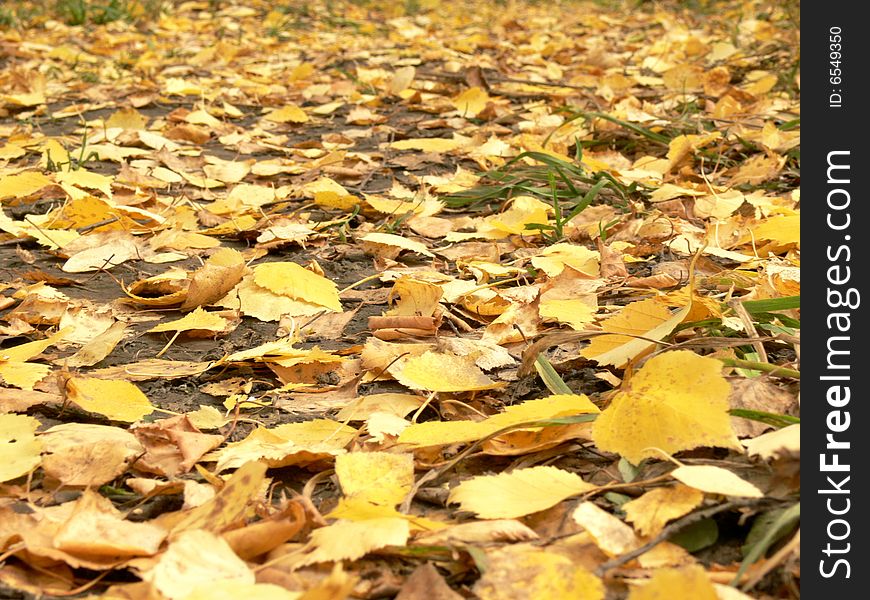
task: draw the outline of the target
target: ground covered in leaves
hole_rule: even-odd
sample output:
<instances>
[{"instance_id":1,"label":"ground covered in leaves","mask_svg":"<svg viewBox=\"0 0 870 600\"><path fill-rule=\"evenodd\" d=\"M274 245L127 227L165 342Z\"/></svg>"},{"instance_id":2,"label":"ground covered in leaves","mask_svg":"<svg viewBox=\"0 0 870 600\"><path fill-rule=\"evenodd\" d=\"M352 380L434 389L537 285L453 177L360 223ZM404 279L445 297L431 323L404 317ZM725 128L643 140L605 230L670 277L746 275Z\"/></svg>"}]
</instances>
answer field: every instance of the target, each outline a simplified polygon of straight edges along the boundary
<instances>
[{"instance_id":1,"label":"ground covered in leaves","mask_svg":"<svg viewBox=\"0 0 870 600\"><path fill-rule=\"evenodd\" d=\"M799 11L797 2L476 2L47 0L6 4L0 15L0 596L87 596L134 599L292 598L507 599L795 598L799 596L799 157Z\"/></svg>"}]
</instances>

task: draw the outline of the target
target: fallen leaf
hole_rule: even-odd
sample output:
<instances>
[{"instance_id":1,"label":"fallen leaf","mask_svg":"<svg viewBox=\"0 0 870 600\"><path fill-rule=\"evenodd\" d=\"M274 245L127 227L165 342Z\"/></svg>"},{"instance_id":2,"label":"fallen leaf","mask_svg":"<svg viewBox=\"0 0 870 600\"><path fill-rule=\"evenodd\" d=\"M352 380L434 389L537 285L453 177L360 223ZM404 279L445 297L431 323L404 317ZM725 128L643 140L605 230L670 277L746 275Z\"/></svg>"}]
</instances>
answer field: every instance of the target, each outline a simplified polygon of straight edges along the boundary
<instances>
[{"instance_id":1,"label":"fallen leaf","mask_svg":"<svg viewBox=\"0 0 870 600\"><path fill-rule=\"evenodd\" d=\"M114 480L126 471L134 461L143 453L144 449L132 434L120 428L94 424L76 423L65 423L47 429L40 437L43 447L42 467L45 474L56 479L65 486L98 487Z\"/></svg>"},{"instance_id":2,"label":"fallen leaf","mask_svg":"<svg viewBox=\"0 0 870 600\"><path fill-rule=\"evenodd\" d=\"M660 340L672 332L675 327L684 320L690 309L691 303L678 310L672 314L663 301L655 297L649 299L635 302L626 306L616 315L602 322L601 326L603 330L612 335L604 335L593 338L588 346L580 352L582 356L594 360L600 364L622 367L627 363L652 349L656 343L649 340Z\"/></svg>"},{"instance_id":3,"label":"fallen leaf","mask_svg":"<svg viewBox=\"0 0 870 600\"><path fill-rule=\"evenodd\" d=\"M585 482L578 475L554 467L541 466L515 470L497 475L478 476L462 482L451 490L448 502L459 503L461 509L476 513L478 517L487 519L514 518L523 516L549 508L570 497L595 489L594 485Z\"/></svg>"},{"instance_id":4,"label":"fallen leaf","mask_svg":"<svg viewBox=\"0 0 870 600\"><path fill-rule=\"evenodd\" d=\"M91 377L76 376L67 380L66 384L67 398L72 402L84 410L102 415L113 420L128 422L134 422L153 412L155 408L144 394L133 384L127 381L119 380L108 380Z\"/></svg>"},{"instance_id":5,"label":"fallen leaf","mask_svg":"<svg viewBox=\"0 0 870 600\"><path fill-rule=\"evenodd\" d=\"M674 486L658 488L646 492L641 496L622 505L622 509L626 514L626 519L634 525L636 531L643 536L657 536L669 521L682 517L701 504L704 498L703 493L693 488L678 484Z\"/></svg>"},{"instance_id":6,"label":"fallen leaf","mask_svg":"<svg viewBox=\"0 0 870 600\"><path fill-rule=\"evenodd\" d=\"M259 265L254 268L254 283L276 294L300 300L341 312L342 308L338 293L337 286L331 281L292 262L273 262Z\"/></svg>"},{"instance_id":7,"label":"fallen leaf","mask_svg":"<svg viewBox=\"0 0 870 600\"><path fill-rule=\"evenodd\" d=\"M575 564L567 557L549 551L527 546L509 546L502 548L497 548L486 552L488 568L474 586L474 593L483 600L520 600L528 598L545 598L555 600L603 600L605 596L605 587L601 580L583 567Z\"/></svg>"},{"instance_id":8,"label":"fallen leaf","mask_svg":"<svg viewBox=\"0 0 870 600\"><path fill-rule=\"evenodd\" d=\"M632 587L628 596L628 600L664 600L674 598L690 598L700 600L717 600L718 596L714 587L703 568L695 564L678 569L660 569L655 571L649 581L645 584Z\"/></svg>"},{"instance_id":9,"label":"fallen leaf","mask_svg":"<svg viewBox=\"0 0 870 600\"><path fill-rule=\"evenodd\" d=\"M35 437L35 433L40 424L38 420L29 416L9 414L0 414L0 482L5 482L23 476L39 466L41 459L40 454L44 444Z\"/></svg>"},{"instance_id":10,"label":"fallen leaf","mask_svg":"<svg viewBox=\"0 0 870 600\"><path fill-rule=\"evenodd\" d=\"M142 579L152 584L156 590L165 597L174 600L183 599L195 593L198 587L206 585L219 588L225 583L254 585L255 581L255 574L232 550L226 541L213 533L203 530L192 530L182 532L174 537L165 552L161 554L153 566L141 573Z\"/></svg>"},{"instance_id":11,"label":"fallen leaf","mask_svg":"<svg viewBox=\"0 0 870 600\"><path fill-rule=\"evenodd\" d=\"M703 446L716 446L742 450L730 424L728 397L730 386L721 374L722 363L715 359L700 356L689 351L678 350L653 357L627 382L594 423L593 440L601 450L619 453L632 463L637 465L643 458L660 456L662 451L671 453Z\"/></svg>"},{"instance_id":12,"label":"fallen leaf","mask_svg":"<svg viewBox=\"0 0 870 600\"><path fill-rule=\"evenodd\" d=\"M760 498L765 496L756 486L738 476L729 470L711 465L697 465L693 466L681 466L669 473L679 481L689 486L707 493L741 497Z\"/></svg>"}]
</instances>

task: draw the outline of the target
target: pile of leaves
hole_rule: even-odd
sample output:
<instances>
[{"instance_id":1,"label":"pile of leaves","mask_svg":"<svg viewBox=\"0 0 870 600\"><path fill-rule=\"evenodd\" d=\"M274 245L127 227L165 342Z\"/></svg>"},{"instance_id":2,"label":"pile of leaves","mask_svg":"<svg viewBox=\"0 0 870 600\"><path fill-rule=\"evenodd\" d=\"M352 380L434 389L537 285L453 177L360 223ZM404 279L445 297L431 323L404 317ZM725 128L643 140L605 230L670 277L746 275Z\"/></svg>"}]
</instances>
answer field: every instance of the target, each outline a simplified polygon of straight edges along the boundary
<instances>
[{"instance_id":1,"label":"pile of leaves","mask_svg":"<svg viewBox=\"0 0 870 600\"><path fill-rule=\"evenodd\" d=\"M0 586L4 594L186 600L224 598L571 598L778 598L799 596L800 109L797 2L631 3L276 1L99 2L23 2L0 13L0 522Z\"/></svg>"}]
</instances>

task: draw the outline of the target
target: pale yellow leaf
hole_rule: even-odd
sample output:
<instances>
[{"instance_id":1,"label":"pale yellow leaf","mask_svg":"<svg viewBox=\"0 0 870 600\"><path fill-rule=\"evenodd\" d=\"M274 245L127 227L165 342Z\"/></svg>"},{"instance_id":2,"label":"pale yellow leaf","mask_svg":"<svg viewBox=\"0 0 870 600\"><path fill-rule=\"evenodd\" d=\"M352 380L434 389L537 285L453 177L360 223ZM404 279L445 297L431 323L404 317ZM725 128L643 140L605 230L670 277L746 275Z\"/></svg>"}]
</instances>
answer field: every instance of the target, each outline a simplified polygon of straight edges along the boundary
<instances>
[{"instance_id":1,"label":"pale yellow leaf","mask_svg":"<svg viewBox=\"0 0 870 600\"><path fill-rule=\"evenodd\" d=\"M93 558L99 557L110 560L140 556L151 556L157 553L167 534L166 530L160 526L152 523L127 521L123 514L107 499L92 489L87 489L71 508L71 516L59 527L52 540L53 546L68 553Z\"/></svg>"},{"instance_id":2,"label":"pale yellow leaf","mask_svg":"<svg viewBox=\"0 0 870 600\"><path fill-rule=\"evenodd\" d=\"M504 427L520 423L543 419L549 419L574 415L599 413L600 409L584 394L557 394L538 399L524 402L506 407L503 412L487 418L483 422L500 427Z\"/></svg>"},{"instance_id":3,"label":"pale yellow leaf","mask_svg":"<svg viewBox=\"0 0 870 600\"><path fill-rule=\"evenodd\" d=\"M241 598L255 598L259 600L299 600L304 593L297 591L291 591L278 585L269 583L251 583L239 580L223 580L218 587L211 581L198 585L188 594L184 596L182 600L237 600Z\"/></svg>"},{"instance_id":4,"label":"pale yellow leaf","mask_svg":"<svg viewBox=\"0 0 870 600\"><path fill-rule=\"evenodd\" d=\"M50 371L50 367L47 365L27 362L13 361L4 361L0 360L0 380L10 386L32 391L34 385L46 377Z\"/></svg>"},{"instance_id":5,"label":"pale yellow leaf","mask_svg":"<svg viewBox=\"0 0 870 600\"><path fill-rule=\"evenodd\" d=\"M44 444L35 437L35 433L40 424L38 420L30 416L11 414L0 414L0 482L5 482L25 475L40 465L41 458L40 454Z\"/></svg>"},{"instance_id":6,"label":"pale yellow leaf","mask_svg":"<svg viewBox=\"0 0 870 600\"><path fill-rule=\"evenodd\" d=\"M419 139L410 139L394 142L390 144L391 148L399 150L416 150L435 153L442 153L454 150L464 145L461 140L440 138L421 138Z\"/></svg>"},{"instance_id":7,"label":"pale yellow leaf","mask_svg":"<svg viewBox=\"0 0 870 600\"><path fill-rule=\"evenodd\" d=\"M389 246L412 251L430 257L434 258L434 256L423 243L405 238L397 235L385 233L373 232L358 238L360 241L375 244Z\"/></svg>"},{"instance_id":8,"label":"pale yellow leaf","mask_svg":"<svg viewBox=\"0 0 870 600\"><path fill-rule=\"evenodd\" d=\"M743 450L731 427L728 400L730 386L721 373L722 365L718 360L701 356L689 351L680 350L662 354L652 358L628 382L594 423L593 440L601 450L618 453L634 464L638 464L643 458L661 456L661 452L673 453L703 446L714 446Z\"/></svg>"},{"instance_id":9,"label":"pale yellow leaf","mask_svg":"<svg viewBox=\"0 0 870 600\"><path fill-rule=\"evenodd\" d=\"M451 490L448 500L451 503L460 503L460 509L476 513L479 518L491 519L520 517L552 507L566 498L592 490L595 486L584 481L579 475L550 466L538 466L529 468L517 469L507 473L480 476L464 481Z\"/></svg>"},{"instance_id":10,"label":"pale yellow leaf","mask_svg":"<svg viewBox=\"0 0 870 600\"><path fill-rule=\"evenodd\" d=\"M115 347L123 338L127 328L127 324L121 321L115 321L111 326L88 342L83 346L73 355L62 360L67 367L74 368L92 366L101 361L112 352Z\"/></svg>"},{"instance_id":11,"label":"pale yellow leaf","mask_svg":"<svg viewBox=\"0 0 870 600\"><path fill-rule=\"evenodd\" d=\"M710 465L680 466L670 473L674 478L689 486L707 493L718 494L729 496L760 498L765 495L755 485L741 478L732 472L723 468Z\"/></svg>"},{"instance_id":12,"label":"pale yellow leaf","mask_svg":"<svg viewBox=\"0 0 870 600\"><path fill-rule=\"evenodd\" d=\"M263 460L271 467L275 468L297 464L303 465L326 460L331 461L336 456L345 453L345 448L358 434L356 429L328 419L317 419L312 421L282 425L273 429L257 428L243 440L229 444L225 447L208 455L208 459L217 461L216 470L219 471L240 466L251 460Z\"/></svg>"},{"instance_id":13,"label":"pale yellow leaf","mask_svg":"<svg viewBox=\"0 0 870 600\"><path fill-rule=\"evenodd\" d=\"M193 530L183 532L174 537L166 551L160 555L153 567L140 573L143 580L151 583L163 596L172 600L182 599L192 594L202 585L209 585L218 589L225 583L238 583L251 585L255 584L255 573L232 550L228 543L221 537L205 530Z\"/></svg>"},{"instance_id":14,"label":"pale yellow leaf","mask_svg":"<svg viewBox=\"0 0 870 600\"><path fill-rule=\"evenodd\" d=\"M44 454L42 466L46 474L69 486L91 486L98 487L113 480L125 472L133 461L144 453L144 448L133 434L121 428L95 424L75 423L65 423L51 428L44 432L40 438L44 446Z\"/></svg>"},{"instance_id":15,"label":"pale yellow leaf","mask_svg":"<svg viewBox=\"0 0 870 600\"><path fill-rule=\"evenodd\" d=\"M598 307L593 298L585 298L543 300L539 301L539 314L545 321L551 319L568 325L576 330L583 330L585 326L594 321Z\"/></svg>"},{"instance_id":16,"label":"pale yellow leaf","mask_svg":"<svg viewBox=\"0 0 870 600\"><path fill-rule=\"evenodd\" d=\"M786 427L763 434L753 439L744 441L748 455L759 455L763 458L769 460L777 457L781 455L800 455L800 422Z\"/></svg>"},{"instance_id":17,"label":"pale yellow leaf","mask_svg":"<svg viewBox=\"0 0 870 600\"><path fill-rule=\"evenodd\" d=\"M214 407L201 404L199 409L192 412L186 413L189 420L197 429L203 430L216 429L225 425L231 420L226 417Z\"/></svg>"},{"instance_id":18,"label":"pale yellow leaf","mask_svg":"<svg viewBox=\"0 0 870 600\"><path fill-rule=\"evenodd\" d=\"M396 70L390 83L389 88L390 94L397 95L406 90L410 85L412 83L416 73L416 70L414 66L404 66Z\"/></svg>"},{"instance_id":19,"label":"pale yellow leaf","mask_svg":"<svg viewBox=\"0 0 870 600\"><path fill-rule=\"evenodd\" d=\"M365 421L374 413L391 414L397 417L404 417L419 407L425 399L418 395L395 393L384 393L380 394L371 394L358 397L342 408L336 415L336 419L342 421Z\"/></svg>"}]
</instances>

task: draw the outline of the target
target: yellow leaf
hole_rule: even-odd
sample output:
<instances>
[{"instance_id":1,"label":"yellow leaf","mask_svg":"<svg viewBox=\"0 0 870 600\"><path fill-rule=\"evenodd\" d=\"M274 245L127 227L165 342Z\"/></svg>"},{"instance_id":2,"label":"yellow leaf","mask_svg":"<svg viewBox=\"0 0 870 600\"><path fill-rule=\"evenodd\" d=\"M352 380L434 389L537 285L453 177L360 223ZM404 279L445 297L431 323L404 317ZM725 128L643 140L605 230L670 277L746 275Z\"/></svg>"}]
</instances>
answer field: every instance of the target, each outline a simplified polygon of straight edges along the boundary
<instances>
[{"instance_id":1,"label":"yellow leaf","mask_svg":"<svg viewBox=\"0 0 870 600\"><path fill-rule=\"evenodd\" d=\"M96 189L103 193L108 198L112 198L112 190L111 186L114 178L112 177L90 172L84 169L79 169L74 171L61 171L55 174L55 180L60 184L65 184L87 189Z\"/></svg>"},{"instance_id":2,"label":"yellow leaf","mask_svg":"<svg viewBox=\"0 0 870 600\"><path fill-rule=\"evenodd\" d=\"M643 545L644 541L635 534L632 528L613 515L599 507L592 502L587 501L579 505L572 514L574 521L585 529L593 539L598 547L607 555L613 557L627 553ZM640 566L647 567L684 564L693 560L691 556L684 549L669 542L663 542L639 557Z\"/></svg>"},{"instance_id":3,"label":"yellow leaf","mask_svg":"<svg viewBox=\"0 0 870 600\"><path fill-rule=\"evenodd\" d=\"M226 418L223 414L212 406L200 405L199 409L195 411L187 413L186 414L191 423L198 429L203 430L216 429L223 426L231 420Z\"/></svg>"},{"instance_id":4,"label":"yellow leaf","mask_svg":"<svg viewBox=\"0 0 870 600\"><path fill-rule=\"evenodd\" d=\"M267 120L279 123L305 123L310 119L305 112L299 107L291 104L278 109L273 110L266 114L263 118Z\"/></svg>"},{"instance_id":5,"label":"yellow leaf","mask_svg":"<svg viewBox=\"0 0 870 600\"><path fill-rule=\"evenodd\" d=\"M372 551L389 546L404 546L410 534L410 522L402 518L379 518L354 522L350 521L339 521L334 524L314 530L311 534L309 543L305 549L307 554L298 564L307 565L316 563L358 559Z\"/></svg>"},{"instance_id":6,"label":"yellow leaf","mask_svg":"<svg viewBox=\"0 0 870 600\"><path fill-rule=\"evenodd\" d=\"M371 394L358 397L346 405L336 414L335 419L342 421L365 421L375 412L390 414L399 417L403 417L416 410L425 399L417 395L396 393L382 393L380 394Z\"/></svg>"},{"instance_id":7,"label":"yellow leaf","mask_svg":"<svg viewBox=\"0 0 870 600\"><path fill-rule=\"evenodd\" d=\"M9 197L18 198L26 197L54 183L51 179L40 173L34 171L32 172L26 172L14 175L7 175L0 178L0 199Z\"/></svg>"},{"instance_id":8,"label":"yellow leaf","mask_svg":"<svg viewBox=\"0 0 870 600\"><path fill-rule=\"evenodd\" d=\"M472 590L480 600L523 600L527 599L566 600L604 600L606 588L600 579L566 556L524 544L486 550L487 568Z\"/></svg>"},{"instance_id":9,"label":"yellow leaf","mask_svg":"<svg viewBox=\"0 0 870 600\"><path fill-rule=\"evenodd\" d=\"M534 231L526 228L528 224L548 224L548 214L553 208L532 196L516 196L509 209L501 213L487 218L485 223L488 227L501 233L506 237L511 234L518 235L524 234L528 235Z\"/></svg>"},{"instance_id":10,"label":"yellow leaf","mask_svg":"<svg viewBox=\"0 0 870 600\"><path fill-rule=\"evenodd\" d=\"M543 419L549 419L574 415L599 413L600 409L584 394L557 394L540 399L528 401L506 407L503 412L487 418L482 422L501 428L520 423Z\"/></svg>"},{"instance_id":11,"label":"yellow leaf","mask_svg":"<svg viewBox=\"0 0 870 600\"><path fill-rule=\"evenodd\" d=\"M473 357L461 356L428 351L420 356L407 358L396 363L389 371L402 385L414 389L442 392L478 391L503 387L504 384L492 381L475 363Z\"/></svg>"},{"instance_id":12,"label":"yellow leaf","mask_svg":"<svg viewBox=\"0 0 870 600\"><path fill-rule=\"evenodd\" d=\"M221 471L231 468L235 468L253 460L261 460L275 468L297 464L303 465L320 461L331 460L336 456L346 453L344 448L359 434L356 429L328 419L317 419L312 421L282 425L273 429L257 428L242 441L228 444L223 448L209 455L209 459L217 461L216 470Z\"/></svg>"},{"instance_id":13,"label":"yellow leaf","mask_svg":"<svg viewBox=\"0 0 870 600\"><path fill-rule=\"evenodd\" d=\"M291 591L278 585L269 583L253 583L232 579L220 581L220 585L216 586L214 582L210 580L206 583L202 583L193 588L189 594L183 596L183 600L236 600L240 598L255 598L259 600L299 600L302 596L301 592Z\"/></svg>"},{"instance_id":14,"label":"yellow leaf","mask_svg":"<svg viewBox=\"0 0 870 600\"><path fill-rule=\"evenodd\" d=\"M200 586L207 585L219 590L225 583L254 585L255 575L245 562L234 553L227 541L211 532L203 530L193 530L180 533L171 541L168 548L157 559L151 568L141 571L141 578L149 583L164 597L174 600L180 600L194 593Z\"/></svg>"},{"instance_id":15,"label":"yellow leaf","mask_svg":"<svg viewBox=\"0 0 870 600\"><path fill-rule=\"evenodd\" d=\"M424 447L459 443L477 440L509 426L533 421L582 414L596 413L600 410L584 395L555 395L544 399L532 400L508 407L504 412L480 421L429 422L413 424L402 431L397 442L417 447Z\"/></svg>"},{"instance_id":16,"label":"yellow leaf","mask_svg":"<svg viewBox=\"0 0 870 600\"><path fill-rule=\"evenodd\" d=\"M200 330L217 332L221 332L225 330L229 322L222 317L214 313L206 312L201 306L180 319L166 323L160 324L147 331L150 333L154 333L170 331L181 332L181 331Z\"/></svg>"},{"instance_id":17,"label":"yellow leaf","mask_svg":"<svg viewBox=\"0 0 870 600\"><path fill-rule=\"evenodd\" d=\"M202 95L204 91L200 86L188 82L181 78L166 78L164 85L164 90L167 95Z\"/></svg>"},{"instance_id":18,"label":"yellow leaf","mask_svg":"<svg viewBox=\"0 0 870 600\"><path fill-rule=\"evenodd\" d=\"M389 147L400 150L417 150L425 152L442 153L454 150L464 145L461 140L440 138L422 138L420 139L411 139L403 140L391 143Z\"/></svg>"},{"instance_id":19,"label":"yellow leaf","mask_svg":"<svg viewBox=\"0 0 870 600\"><path fill-rule=\"evenodd\" d=\"M0 482L5 482L23 476L39 466L41 460L42 442L34 436L41 423L33 417L13 414L0 414Z\"/></svg>"},{"instance_id":20,"label":"yellow leaf","mask_svg":"<svg viewBox=\"0 0 870 600\"><path fill-rule=\"evenodd\" d=\"M414 484L414 465L413 456L409 454L397 454L382 452L353 452L336 457L335 470L345 498L360 499L377 505L394 506L403 500Z\"/></svg>"},{"instance_id":21,"label":"yellow leaf","mask_svg":"<svg viewBox=\"0 0 870 600\"><path fill-rule=\"evenodd\" d=\"M699 67L694 65L682 64L674 67L663 73L663 80L664 84L668 89L679 92L689 92L698 89L702 82L703 70Z\"/></svg>"},{"instance_id":22,"label":"yellow leaf","mask_svg":"<svg viewBox=\"0 0 870 600\"><path fill-rule=\"evenodd\" d=\"M128 130L142 130L146 129L148 119L134 108L127 106L111 114L105 122L105 128L120 128Z\"/></svg>"},{"instance_id":23,"label":"yellow leaf","mask_svg":"<svg viewBox=\"0 0 870 600\"><path fill-rule=\"evenodd\" d=\"M632 523L639 534L643 536L654 536L660 533L668 521L681 517L688 513L702 502L704 497L701 491L678 483L676 486L657 488L645 493L641 496L622 505L622 509L626 514L626 519Z\"/></svg>"},{"instance_id":24,"label":"yellow leaf","mask_svg":"<svg viewBox=\"0 0 870 600\"><path fill-rule=\"evenodd\" d=\"M26 362L12 361L0 361L0 380L11 386L27 390L32 390L34 385L47 376L51 368L47 365Z\"/></svg>"},{"instance_id":25,"label":"yellow leaf","mask_svg":"<svg viewBox=\"0 0 870 600\"><path fill-rule=\"evenodd\" d=\"M682 466L669 473L676 479L689 486L704 492L732 496L759 498L765 496L756 486L725 469L719 467L707 465L699 466Z\"/></svg>"},{"instance_id":26,"label":"yellow leaf","mask_svg":"<svg viewBox=\"0 0 870 600\"><path fill-rule=\"evenodd\" d=\"M365 235L357 239L363 242L394 247L415 252L430 257L434 258L434 256L423 243L392 234L374 232Z\"/></svg>"},{"instance_id":27,"label":"yellow leaf","mask_svg":"<svg viewBox=\"0 0 870 600\"><path fill-rule=\"evenodd\" d=\"M597 304L592 304L593 299L580 298L553 300L542 300L539 304L539 314L545 321L552 319L568 325L576 330L582 330L588 324L595 320L595 315L598 309Z\"/></svg>"},{"instance_id":28,"label":"yellow leaf","mask_svg":"<svg viewBox=\"0 0 870 600\"><path fill-rule=\"evenodd\" d=\"M401 276L396 280L390 293L390 300L398 298L393 308L388 311L386 315L403 316L433 316L439 309L439 303L443 293L442 288L435 284L419 280L409 276Z\"/></svg>"},{"instance_id":29,"label":"yellow leaf","mask_svg":"<svg viewBox=\"0 0 870 600\"><path fill-rule=\"evenodd\" d=\"M594 360L600 364L621 367L633 359L650 350L656 345L648 339L660 340L670 333L686 317L691 307L691 303L671 314L665 302L658 298L654 297L649 299L631 303L616 315L602 322L600 327L612 335L604 335L593 338L589 346L579 353L584 357ZM641 336L645 339L620 334L630 334Z\"/></svg>"},{"instance_id":30,"label":"yellow leaf","mask_svg":"<svg viewBox=\"0 0 870 600\"><path fill-rule=\"evenodd\" d=\"M681 350L665 353L650 359L628 382L624 388L594 422L593 439L601 450L619 453L633 464L638 464L643 458L661 456L662 451L671 453L703 446L715 446L743 450L730 425L728 396L731 387L721 374L722 364L719 360L699 356L689 351Z\"/></svg>"},{"instance_id":31,"label":"yellow leaf","mask_svg":"<svg viewBox=\"0 0 870 600\"><path fill-rule=\"evenodd\" d=\"M770 217L762 222L751 228L755 239L770 240L782 244L800 244L800 215L779 215Z\"/></svg>"},{"instance_id":32,"label":"yellow leaf","mask_svg":"<svg viewBox=\"0 0 870 600\"><path fill-rule=\"evenodd\" d=\"M649 582L641 586L632 587L627 600L665 600L680 599L703 600L717 600L718 596L708 576L702 567L696 565L693 565L678 569L660 569L654 572Z\"/></svg>"},{"instance_id":33,"label":"yellow leaf","mask_svg":"<svg viewBox=\"0 0 870 600\"><path fill-rule=\"evenodd\" d=\"M486 519L516 518L549 508L569 497L589 491L597 487L582 480L581 476L550 466L537 466L494 475L480 476L464 481L450 491L448 502L460 504L461 509L476 513L478 517Z\"/></svg>"},{"instance_id":34,"label":"yellow leaf","mask_svg":"<svg viewBox=\"0 0 870 600\"><path fill-rule=\"evenodd\" d=\"M534 267L543 270L549 277L554 277L560 274L567 264L588 277L599 277L599 263L600 255L598 251L590 250L583 246L566 243L557 243L548 247L530 260Z\"/></svg>"},{"instance_id":35,"label":"yellow leaf","mask_svg":"<svg viewBox=\"0 0 870 600\"><path fill-rule=\"evenodd\" d=\"M708 144L721 138L721 132L716 131L703 135L680 135L670 141L667 156L669 163L668 169L670 170L680 162L684 158L696 150Z\"/></svg>"},{"instance_id":36,"label":"yellow leaf","mask_svg":"<svg viewBox=\"0 0 870 600\"><path fill-rule=\"evenodd\" d=\"M236 250L228 248L219 248L205 262L202 267L191 273L186 299L180 306L181 311L208 304L220 299L240 281L246 268L244 258L241 253Z\"/></svg>"},{"instance_id":37,"label":"yellow leaf","mask_svg":"<svg viewBox=\"0 0 870 600\"><path fill-rule=\"evenodd\" d=\"M342 307L335 283L292 262L273 262L259 265L254 268L254 281L257 285L277 294L325 307L337 312L342 312Z\"/></svg>"},{"instance_id":38,"label":"yellow leaf","mask_svg":"<svg viewBox=\"0 0 870 600\"><path fill-rule=\"evenodd\" d=\"M462 117L475 117L486 108L487 104L491 99L486 92L479 87L475 86L464 91L452 99L452 103Z\"/></svg>"},{"instance_id":39,"label":"yellow leaf","mask_svg":"<svg viewBox=\"0 0 870 600\"><path fill-rule=\"evenodd\" d=\"M10 348L0 349L0 379L9 385L23 389L32 390L33 385L45 377L50 372L50 367L46 365L26 362L42 353L45 349L63 339L68 333L69 329L63 329L45 339L18 345Z\"/></svg>"},{"instance_id":40,"label":"yellow leaf","mask_svg":"<svg viewBox=\"0 0 870 600\"><path fill-rule=\"evenodd\" d=\"M73 355L67 358L63 359L65 365L72 368L77 368L87 366L93 366L108 356L124 336L127 327L126 323L120 321L116 321L109 327L84 345Z\"/></svg>"},{"instance_id":41,"label":"yellow leaf","mask_svg":"<svg viewBox=\"0 0 870 600\"><path fill-rule=\"evenodd\" d=\"M151 414L155 408L144 394L132 383L122 380L107 380L89 377L73 377L67 381L67 392L69 400L85 410L103 415L113 420L128 422L136 422L146 415Z\"/></svg>"}]
</instances>

